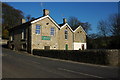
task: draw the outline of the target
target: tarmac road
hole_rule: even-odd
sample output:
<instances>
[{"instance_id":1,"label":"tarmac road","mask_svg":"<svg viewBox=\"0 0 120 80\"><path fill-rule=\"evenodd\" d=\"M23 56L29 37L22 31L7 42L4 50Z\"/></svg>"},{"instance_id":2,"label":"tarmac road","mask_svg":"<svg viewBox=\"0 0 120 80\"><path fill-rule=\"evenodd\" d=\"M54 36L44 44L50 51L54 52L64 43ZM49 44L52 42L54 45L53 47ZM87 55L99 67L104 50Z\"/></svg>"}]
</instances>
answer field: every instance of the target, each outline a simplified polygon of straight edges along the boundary
<instances>
[{"instance_id":1,"label":"tarmac road","mask_svg":"<svg viewBox=\"0 0 120 80\"><path fill-rule=\"evenodd\" d=\"M36 56L23 52L14 51L7 49L3 48L2 51L2 77L5 78L118 78L118 67L114 67L106 66L95 65L84 63L77 62L64 60L50 58L44 57Z\"/></svg>"}]
</instances>

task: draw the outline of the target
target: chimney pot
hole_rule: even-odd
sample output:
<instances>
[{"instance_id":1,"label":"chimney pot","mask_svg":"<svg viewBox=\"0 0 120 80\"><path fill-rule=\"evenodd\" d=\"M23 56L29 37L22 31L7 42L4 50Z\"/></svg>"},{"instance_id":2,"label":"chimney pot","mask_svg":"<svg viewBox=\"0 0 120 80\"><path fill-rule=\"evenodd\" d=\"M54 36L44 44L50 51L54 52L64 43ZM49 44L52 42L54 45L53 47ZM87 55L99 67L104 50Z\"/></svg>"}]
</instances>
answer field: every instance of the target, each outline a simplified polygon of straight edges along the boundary
<instances>
[{"instance_id":1,"label":"chimney pot","mask_svg":"<svg viewBox=\"0 0 120 80\"><path fill-rule=\"evenodd\" d=\"M22 19L22 24L26 22L26 20L24 19Z\"/></svg>"}]
</instances>

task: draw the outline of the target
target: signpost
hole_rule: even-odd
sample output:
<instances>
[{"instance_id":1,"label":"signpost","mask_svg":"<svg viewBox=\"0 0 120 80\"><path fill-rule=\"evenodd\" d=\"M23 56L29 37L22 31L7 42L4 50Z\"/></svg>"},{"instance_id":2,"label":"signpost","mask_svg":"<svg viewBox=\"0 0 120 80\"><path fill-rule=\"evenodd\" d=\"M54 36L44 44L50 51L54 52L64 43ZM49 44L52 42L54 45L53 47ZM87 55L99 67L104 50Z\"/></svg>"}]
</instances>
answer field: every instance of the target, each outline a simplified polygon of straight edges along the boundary
<instances>
[{"instance_id":1,"label":"signpost","mask_svg":"<svg viewBox=\"0 0 120 80\"><path fill-rule=\"evenodd\" d=\"M52 38L49 36L42 36L42 40L50 40Z\"/></svg>"}]
</instances>

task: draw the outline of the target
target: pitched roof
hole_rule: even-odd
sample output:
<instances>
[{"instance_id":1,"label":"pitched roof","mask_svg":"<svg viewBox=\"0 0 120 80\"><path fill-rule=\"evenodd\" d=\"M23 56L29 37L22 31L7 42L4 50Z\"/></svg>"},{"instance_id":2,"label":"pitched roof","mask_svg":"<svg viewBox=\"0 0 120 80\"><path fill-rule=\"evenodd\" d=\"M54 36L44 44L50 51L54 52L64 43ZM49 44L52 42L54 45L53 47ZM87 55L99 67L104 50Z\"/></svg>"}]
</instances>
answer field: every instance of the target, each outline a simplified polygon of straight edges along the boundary
<instances>
[{"instance_id":1,"label":"pitched roof","mask_svg":"<svg viewBox=\"0 0 120 80\"><path fill-rule=\"evenodd\" d=\"M73 32L72 28L70 27L68 23L65 23L64 25L59 28L61 29L67 25L72 32Z\"/></svg>"},{"instance_id":2,"label":"pitched roof","mask_svg":"<svg viewBox=\"0 0 120 80\"><path fill-rule=\"evenodd\" d=\"M59 29L60 27L55 20L54 20L48 15L45 16L40 18L39 18L35 20L31 21L31 24L41 20L45 18L49 18Z\"/></svg>"},{"instance_id":3,"label":"pitched roof","mask_svg":"<svg viewBox=\"0 0 120 80\"><path fill-rule=\"evenodd\" d=\"M27 25L30 26L32 24L30 22L26 22L26 23L21 24L7 30L12 31L13 30L22 28Z\"/></svg>"},{"instance_id":4,"label":"pitched roof","mask_svg":"<svg viewBox=\"0 0 120 80\"><path fill-rule=\"evenodd\" d=\"M78 29L81 28L84 32L86 34L87 36L87 34L81 25L77 27L73 32L74 32Z\"/></svg>"},{"instance_id":5,"label":"pitched roof","mask_svg":"<svg viewBox=\"0 0 120 80\"><path fill-rule=\"evenodd\" d=\"M8 30L14 30L20 28L27 26L25 25L30 26L32 24L45 18L49 18L52 22L53 21L54 24L60 29L61 29L65 26L67 25L70 29L73 33L74 32L80 27L81 27L84 32L86 33L83 28L80 26L76 27L70 27L68 23L63 24L65 23L60 24L56 24L58 23L54 20L52 19L54 18L52 18L48 15L40 17L39 17L27 22L14 27ZM87 35L88 34L86 34L86 35Z\"/></svg>"},{"instance_id":6,"label":"pitched roof","mask_svg":"<svg viewBox=\"0 0 120 80\"><path fill-rule=\"evenodd\" d=\"M60 30L60 26L56 23L58 22L54 22L56 21L54 20L48 15L40 17L39 17L25 23L21 24L9 29L9 30L13 30L16 29L21 28L25 25L30 25L45 18L49 18L52 22L53 20L53 22Z\"/></svg>"},{"instance_id":7,"label":"pitched roof","mask_svg":"<svg viewBox=\"0 0 120 80\"><path fill-rule=\"evenodd\" d=\"M9 30L14 30L14 29L22 28L24 24L26 26L26 25L29 25L30 26L32 21L36 20L42 17L39 17L29 21L30 21L26 22L25 23L18 25L12 28L11 28ZM42 16L43 17L43 16Z\"/></svg>"},{"instance_id":8,"label":"pitched roof","mask_svg":"<svg viewBox=\"0 0 120 80\"><path fill-rule=\"evenodd\" d=\"M61 27L65 24L61 23L63 24L57 24Z\"/></svg>"},{"instance_id":9,"label":"pitched roof","mask_svg":"<svg viewBox=\"0 0 120 80\"><path fill-rule=\"evenodd\" d=\"M71 27L73 31L79 27Z\"/></svg>"}]
</instances>

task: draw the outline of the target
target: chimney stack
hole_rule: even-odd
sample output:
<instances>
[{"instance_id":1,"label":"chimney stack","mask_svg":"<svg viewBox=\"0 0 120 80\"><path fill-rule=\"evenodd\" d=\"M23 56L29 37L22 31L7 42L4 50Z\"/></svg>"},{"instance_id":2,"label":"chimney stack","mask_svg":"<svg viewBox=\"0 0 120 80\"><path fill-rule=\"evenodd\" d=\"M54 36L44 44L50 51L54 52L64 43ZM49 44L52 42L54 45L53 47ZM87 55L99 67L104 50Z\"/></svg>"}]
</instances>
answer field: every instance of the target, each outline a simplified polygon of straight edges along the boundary
<instances>
[{"instance_id":1,"label":"chimney stack","mask_svg":"<svg viewBox=\"0 0 120 80\"><path fill-rule=\"evenodd\" d=\"M49 15L49 10L45 9L43 11L43 16Z\"/></svg>"},{"instance_id":2,"label":"chimney stack","mask_svg":"<svg viewBox=\"0 0 120 80\"><path fill-rule=\"evenodd\" d=\"M63 22L64 24L67 23L67 19L65 18L63 18Z\"/></svg>"},{"instance_id":3,"label":"chimney stack","mask_svg":"<svg viewBox=\"0 0 120 80\"><path fill-rule=\"evenodd\" d=\"M22 19L22 24L26 22L26 20L24 19Z\"/></svg>"}]
</instances>

